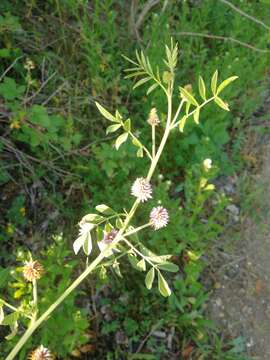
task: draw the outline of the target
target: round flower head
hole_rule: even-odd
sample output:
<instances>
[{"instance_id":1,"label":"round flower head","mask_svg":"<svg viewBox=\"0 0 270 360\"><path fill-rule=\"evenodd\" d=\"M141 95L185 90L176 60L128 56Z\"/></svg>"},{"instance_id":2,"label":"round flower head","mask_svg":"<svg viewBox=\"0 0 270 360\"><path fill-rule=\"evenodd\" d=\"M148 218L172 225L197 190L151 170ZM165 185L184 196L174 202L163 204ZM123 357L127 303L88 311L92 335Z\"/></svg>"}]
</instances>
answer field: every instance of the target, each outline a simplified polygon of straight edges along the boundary
<instances>
[{"instance_id":1,"label":"round flower head","mask_svg":"<svg viewBox=\"0 0 270 360\"><path fill-rule=\"evenodd\" d=\"M152 108L149 114L148 120L147 120L149 124L153 126L157 126L160 122L159 117L158 117L156 108Z\"/></svg>"},{"instance_id":2,"label":"round flower head","mask_svg":"<svg viewBox=\"0 0 270 360\"><path fill-rule=\"evenodd\" d=\"M141 178L137 178L133 184L131 190L131 194L136 197L142 202L144 202L153 197L151 195L152 193L152 189L150 184L147 179Z\"/></svg>"},{"instance_id":3,"label":"round flower head","mask_svg":"<svg viewBox=\"0 0 270 360\"><path fill-rule=\"evenodd\" d=\"M162 206L158 206L158 207L153 208L150 214L150 220L151 226L155 229L153 230L157 230L164 227L168 224L169 218L168 211L164 208Z\"/></svg>"},{"instance_id":4,"label":"round flower head","mask_svg":"<svg viewBox=\"0 0 270 360\"><path fill-rule=\"evenodd\" d=\"M54 358L50 351L42 345L41 344L38 348L31 352L29 356L28 357L29 360L53 360Z\"/></svg>"},{"instance_id":5,"label":"round flower head","mask_svg":"<svg viewBox=\"0 0 270 360\"><path fill-rule=\"evenodd\" d=\"M26 262L24 267L23 268L23 275L26 280L31 282L35 280L40 279L44 271L43 266L37 261L32 261L34 260L27 262Z\"/></svg>"}]
</instances>

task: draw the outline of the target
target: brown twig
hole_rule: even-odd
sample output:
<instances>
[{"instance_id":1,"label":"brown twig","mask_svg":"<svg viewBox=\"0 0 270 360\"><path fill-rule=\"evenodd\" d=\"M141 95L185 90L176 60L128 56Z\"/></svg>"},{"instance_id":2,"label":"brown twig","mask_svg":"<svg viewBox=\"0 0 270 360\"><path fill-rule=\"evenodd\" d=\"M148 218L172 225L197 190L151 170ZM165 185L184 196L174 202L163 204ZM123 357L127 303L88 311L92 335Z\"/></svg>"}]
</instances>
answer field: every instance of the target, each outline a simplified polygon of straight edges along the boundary
<instances>
[{"instance_id":1,"label":"brown twig","mask_svg":"<svg viewBox=\"0 0 270 360\"><path fill-rule=\"evenodd\" d=\"M270 26L269 26L262 21L250 15L238 8L227 0L218 0L221 2L227 5L242 16L243 16L260 25L268 30L270 30Z\"/></svg>"},{"instance_id":2,"label":"brown twig","mask_svg":"<svg viewBox=\"0 0 270 360\"><path fill-rule=\"evenodd\" d=\"M231 37L227 37L216 35L208 34L193 32L188 32L185 31L181 32L174 33L171 35L178 36L188 36L206 38L213 39L232 42L242 46L250 49L257 52L265 53L269 53L270 51L270 50L257 48L252 45L241 41L237 39Z\"/></svg>"},{"instance_id":3,"label":"brown twig","mask_svg":"<svg viewBox=\"0 0 270 360\"><path fill-rule=\"evenodd\" d=\"M159 0L148 0L144 6L136 22L135 26L137 31L139 31L140 28L143 23L146 16L151 9L161 1Z\"/></svg>"},{"instance_id":4,"label":"brown twig","mask_svg":"<svg viewBox=\"0 0 270 360\"><path fill-rule=\"evenodd\" d=\"M24 105L30 101L30 100L34 99L47 84L57 73L58 72L55 72L51 75L44 81L36 92L27 98L24 99L23 103Z\"/></svg>"}]
</instances>

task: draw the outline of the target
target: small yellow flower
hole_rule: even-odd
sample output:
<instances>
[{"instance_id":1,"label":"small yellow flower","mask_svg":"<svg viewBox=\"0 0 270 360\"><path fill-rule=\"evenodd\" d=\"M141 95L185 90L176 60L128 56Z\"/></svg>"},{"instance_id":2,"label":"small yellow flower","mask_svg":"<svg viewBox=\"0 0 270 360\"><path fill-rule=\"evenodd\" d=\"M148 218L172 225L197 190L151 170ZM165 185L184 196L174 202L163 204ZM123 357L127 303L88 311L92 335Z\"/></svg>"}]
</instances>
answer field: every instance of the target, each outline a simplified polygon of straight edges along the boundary
<instances>
[{"instance_id":1,"label":"small yellow flower","mask_svg":"<svg viewBox=\"0 0 270 360\"><path fill-rule=\"evenodd\" d=\"M35 64L34 63L31 59L27 58L25 64L24 63L24 68L27 70L31 70L35 68Z\"/></svg>"},{"instance_id":2,"label":"small yellow flower","mask_svg":"<svg viewBox=\"0 0 270 360\"><path fill-rule=\"evenodd\" d=\"M14 228L11 223L8 223L7 227L6 228L6 233L10 235L12 235L14 232Z\"/></svg>"},{"instance_id":3,"label":"small yellow flower","mask_svg":"<svg viewBox=\"0 0 270 360\"><path fill-rule=\"evenodd\" d=\"M26 262L24 267L23 268L23 275L26 280L31 282L35 280L40 279L44 271L43 266L37 261L28 261L30 262Z\"/></svg>"},{"instance_id":4,"label":"small yellow flower","mask_svg":"<svg viewBox=\"0 0 270 360\"><path fill-rule=\"evenodd\" d=\"M10 129L20 129L21 126L20 125L19 121L16 120L14 121L10 124Z\"/></svg>"},{"instance_id":5,"label":"small yellow flower","mask_svg":"<svg viewBox=\"0 0 270 360\"><path fill-rule=\"evenodd\" d=\"M21 207L23 208L19 208L21 209L19 210L22 216L25 216L26 212L26 211L25 207Z\"/></svg>"}]
</instances>

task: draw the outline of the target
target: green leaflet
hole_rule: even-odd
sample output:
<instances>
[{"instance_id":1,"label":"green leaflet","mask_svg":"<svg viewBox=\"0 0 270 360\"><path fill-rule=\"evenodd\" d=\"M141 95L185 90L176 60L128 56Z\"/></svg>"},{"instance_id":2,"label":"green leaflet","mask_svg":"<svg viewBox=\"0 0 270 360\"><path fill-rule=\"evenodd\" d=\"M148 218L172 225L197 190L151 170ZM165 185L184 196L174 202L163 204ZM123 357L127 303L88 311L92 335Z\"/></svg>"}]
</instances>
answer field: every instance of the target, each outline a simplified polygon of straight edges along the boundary
<instances>
[{"instance_id":1,"label":"green leaflet","mask_svg":"<svg viewBox=\"0 0 270 360\"><path fill-rule=\"evenodd\" d=\"M213 94L216 95L217 80L218 76L218 70L216 70L213 75L211 81L211 89Z\"/></svg>"},{"instance_id":2,"label":"green leaflet","mask_svg":"<svg viewBox=\"0 0 270 360\"><path fill-rule=\"evenodd\" d=\"M114 122L118 122L118 120L110 113L101 105L97 102L95 102L96 105L98 109L103 116L110 121Z\"/></svg>"},{"instance_id":3,"label":"green leaflet","mask_svg":"<svg viewBox=\"0 0 270 360\"><path fill-rule=\"evenodd\" d=\"M124 133L122 134L116 139L115 146L117 150L119 149L122 144L126 141L128 137L128 133Z\"/></svg>"},{"instance_id":4,"label":"green leaflet","mask_svg":"<svg viewBox=\"0 0 270 360\"><path fill-rule=\"evenodd\" d=\"M162 296L167 297L171 295L171 291L166 281L163 276L162 276L160 272L158 272L158 286L159 292L160 292Z\"/></svg>"},{"instance_id":5,"label":"green leaflet","mask_svg":"<svg viewBox=\"0 0 270 360\"><path fill-rule=\"evenodd\" d=\"M152 287L155 276L155 269L153 268L151 268L148 272L145 278L145 284L148 290L149 288L149 291Z\"/></svg>"}]
</instances>

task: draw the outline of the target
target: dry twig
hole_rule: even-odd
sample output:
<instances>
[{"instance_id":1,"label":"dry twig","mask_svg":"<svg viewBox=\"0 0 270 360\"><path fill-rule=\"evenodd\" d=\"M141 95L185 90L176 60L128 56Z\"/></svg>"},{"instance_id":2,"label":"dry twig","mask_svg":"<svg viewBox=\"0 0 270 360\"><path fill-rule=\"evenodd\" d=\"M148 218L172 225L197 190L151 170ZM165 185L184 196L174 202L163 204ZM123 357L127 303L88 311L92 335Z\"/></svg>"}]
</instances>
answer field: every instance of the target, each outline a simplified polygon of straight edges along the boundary
<instances>
[{"instance_id":1,"label":"dry twig","mask_svg":"<svg viewBox=\"0 0 270 360\"><path fill-rule=\"evenodd\" d=\"M185 31L181 32L174 33L171 35L178 36L186 36L199 37L212 39L221 40L227 42L227 41L235 43L242 46L250 49L257 52L265 53L269 53L270 51L270 50L266 49L262 49L255 47L252 45L241 41L237 39L231 37L227 37L216 35L208 34L193 32L186 32Z\"/></svg>"},{"instance_id":2,"label":"dry twig","mask_svg":"<svg viewBox=\"0 0 270 360\"><path fill-rule=\"evenodd\" d=\"M250 15L238 8L227 0L218 0L221 2L227 5L242 16L245 17L258 24L270 31L270 26L269 26L262 21Z\"/></svg>"}]
</instances>

